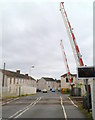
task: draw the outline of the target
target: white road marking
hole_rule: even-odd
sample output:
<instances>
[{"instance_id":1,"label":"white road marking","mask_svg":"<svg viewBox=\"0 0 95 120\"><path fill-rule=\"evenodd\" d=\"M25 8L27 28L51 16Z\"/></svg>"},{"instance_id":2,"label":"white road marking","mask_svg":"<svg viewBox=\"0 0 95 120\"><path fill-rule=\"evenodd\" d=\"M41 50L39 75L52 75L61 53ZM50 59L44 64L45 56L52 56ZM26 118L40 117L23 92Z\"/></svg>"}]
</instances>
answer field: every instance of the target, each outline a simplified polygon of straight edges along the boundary
<instances>
[{"instance_id":1,"label":"white road marking","mask_svg":"<svg viewBox=\"0 0 95 120\"><path fill-rule=\"evenodd\" d=\"M20 113L20 114L15 117L16 118L17 118L27 111L28 110L30 109L28 108L26 109Z\"/></svg>"},{"instance_id":2,"label":"white road marking","mask_svg":"<svg viewBox=\"0 0 95 120\"><path fill-rule=\"evenodd\" d=\"M65 118L67 120L67 115L63 104L62 97L60 95L61 103L61 104L63 111Z\"/></svg>"},{"instance_id":3,"label":"white road marking","mask_svg":"<svg viewBox=\"0 0 95 120\"><path fill-rule=\"evenodd\" d=\"M10 118L12 118L22 111L23 110L20 110L16 112L16 113L9 117Z\"/></svg>"},{"instance_id":4,"label":"white road marking","mask_svg":"<svg viewBox=\"0 0 95 120\"><path fill-rule=\"evenodd\" d=\"M17 116L14 118L17 118L27 111L28 109L29 111L29 109L31 105L29 105L29 107L26 107L28 108L23 111ZM37 101L38 103L40 99L41 101L41 96L38 100L34 101L34 105L33 103L32 107L36 105L37 103Z\"/></svg>"},{"instance_id":5,"label":"white road marking","mask_svg":"<svg viewBox=\"0 0 95 120\"><path fill-rule=\"evenodd\" d=\"M7 104L19 99L20 98L16 98L14 99L9 101L2 104L3 105Z\"/></svg>"},{"instance_id":6,"label":"white road marking","mask_svg":"<svg viewBox=\"0 0 95 120\"><path fill-rule=\"evenodd\" d=\"M16 113L9 117L9 118L13 118L15 116L19 113L21 112L31 105L36 101L39 99L37 98L36 100L29 105L25 107L21 110L17 111Z\"/></svg>"},{"instance_id":7,"label":"white road marking","mask_svg":"<svg viewBox=\"0 0 95 120\"><path fill-rule=\"evenodd\" d=\"M74 106L78 108L78 106L72 101L70 97L68 97L71 102Z\"/></svg>"},{"instance_id":8,"label":"white road marking","mask_svg":"<svg viewBox=\"0 0 95 120\"><path fill-rule=\"evenodd\" d=\"M10 118L14 118L12 117L17 118L20 116L30 108L30 106L34 106L41 98L42 97L38 98L29 105L25 107L21 110L17 111L16 113L9 117ZM17 115L17 116L16 117L16 115Z\"/></svg>"}]
</instances>

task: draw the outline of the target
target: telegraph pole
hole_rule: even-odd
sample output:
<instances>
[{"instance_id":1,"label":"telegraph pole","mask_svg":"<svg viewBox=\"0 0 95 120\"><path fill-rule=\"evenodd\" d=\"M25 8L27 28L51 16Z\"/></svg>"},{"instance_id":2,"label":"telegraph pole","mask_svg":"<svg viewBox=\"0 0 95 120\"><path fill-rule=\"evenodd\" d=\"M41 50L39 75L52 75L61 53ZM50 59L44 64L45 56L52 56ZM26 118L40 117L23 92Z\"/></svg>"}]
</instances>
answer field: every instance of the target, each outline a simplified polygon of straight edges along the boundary
<instances>
[{"instance_id":1,"label":"telegraph pole","mask_svg":"<svg viewBox=\"0 0 95 120\"><path fill-rule=\"evenodd\" d=\"M6 64L4 62L3 71L3 77L2 86L4 86L4 82L5 76L5 66Z\"/></svg>"}]
</instances>

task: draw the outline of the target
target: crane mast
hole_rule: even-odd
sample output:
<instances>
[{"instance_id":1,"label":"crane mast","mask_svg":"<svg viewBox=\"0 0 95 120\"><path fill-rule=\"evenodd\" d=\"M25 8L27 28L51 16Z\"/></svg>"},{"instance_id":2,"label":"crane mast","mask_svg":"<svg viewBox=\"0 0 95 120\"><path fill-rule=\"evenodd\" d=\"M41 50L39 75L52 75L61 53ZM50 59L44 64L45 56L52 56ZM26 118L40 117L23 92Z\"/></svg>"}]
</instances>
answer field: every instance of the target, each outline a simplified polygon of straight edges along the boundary
<instances>
[{"instance_id":1,"label":"crane mast","mask_svg":"<svg viewBox=\"0 0 95 120\"><path fill-rule=\"evenodd\" d=\"M61 2L60 5L60 9L62 16L62 17L64 21L65 25L68 35L72 48L74 56L76 63L77 67L80 66L84 66L83 60L82 59L82 55L80 53L79 48L76 41L75 36L72 29L69 21L68 18L67 14L64 7L64 2Z\"/></svg>"},{"instance_id":2,"label":"crane mast","mask_svg":"<svg viewBox=\"0 0 95 120\"><path fill-rule=\"evenodd\" d=\"M63 55L64 59L65 66L67 74L67 76L71 85L72 81L70 72L67 60L65 52L64 47L62 43L62 39L60 42L60 43Z\"/></svg>"}]
</instances>

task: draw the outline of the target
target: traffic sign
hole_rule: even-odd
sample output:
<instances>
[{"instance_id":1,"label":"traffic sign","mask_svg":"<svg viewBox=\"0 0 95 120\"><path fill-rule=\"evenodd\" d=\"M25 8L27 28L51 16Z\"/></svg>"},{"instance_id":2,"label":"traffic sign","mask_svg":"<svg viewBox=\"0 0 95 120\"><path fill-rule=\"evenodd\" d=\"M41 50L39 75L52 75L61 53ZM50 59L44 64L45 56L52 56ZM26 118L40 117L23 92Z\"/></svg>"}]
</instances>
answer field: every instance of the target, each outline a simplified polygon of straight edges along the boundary
<instances>
[{"instance_id":1,"label":"traffic sign","mask_svg":"<svg viewBox=\"0 0 95 120\"><path fill-rule=\"evenodd\" d=\"M78 72L77 76L78 74L78 79L83 79L94 78L95 76L95 67L92 67L88 66L90 67L84 66L80 66L82 67L78 67L77 72Z\"/></svg>"}]
</instances>

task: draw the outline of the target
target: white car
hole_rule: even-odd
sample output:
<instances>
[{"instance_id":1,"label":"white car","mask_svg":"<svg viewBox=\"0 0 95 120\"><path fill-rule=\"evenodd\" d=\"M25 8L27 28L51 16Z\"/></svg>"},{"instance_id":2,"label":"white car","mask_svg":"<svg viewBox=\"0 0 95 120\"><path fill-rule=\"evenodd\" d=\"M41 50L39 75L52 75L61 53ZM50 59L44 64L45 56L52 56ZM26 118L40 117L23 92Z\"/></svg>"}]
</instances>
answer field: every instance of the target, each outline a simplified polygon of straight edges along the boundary
<instances>
[{"instance_id":1,"label":"white car","mask_svg":"<svg viewBox=\"0 0 95 120\"><path fill-rule=\"evenodd\" d=\"M45 89L42 90L43 93L47 93L47 90Z\"/></svg>"},{"instance_id":2,"label":"white car","mask_svg":"<svg viewBox=\"0 0 95 120\"><path fill-rule=\"evenodd\" d=\"M58 92L62 91L61 90L61 88L58 88Z\"/></svg>"}]
</instances>

